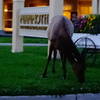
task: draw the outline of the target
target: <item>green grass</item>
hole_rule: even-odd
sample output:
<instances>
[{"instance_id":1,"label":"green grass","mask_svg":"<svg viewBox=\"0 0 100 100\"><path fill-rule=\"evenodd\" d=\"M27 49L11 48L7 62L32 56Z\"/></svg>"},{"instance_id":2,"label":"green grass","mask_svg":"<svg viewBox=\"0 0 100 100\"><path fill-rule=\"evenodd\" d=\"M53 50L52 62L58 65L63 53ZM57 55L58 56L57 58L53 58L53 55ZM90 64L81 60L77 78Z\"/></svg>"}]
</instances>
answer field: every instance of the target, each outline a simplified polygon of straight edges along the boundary
<instances>
[{"instance_id":1,"label":"green grass","mask_svg":"<svg viewBox=\"0 0 100 100\"><path fill-rule=\"evenodd\" d=\"M47 39L43 38L36 38L28 37L24 37L24 43L47 43L49 41ZM0 43L11 43L12 41L12 37L0 37Z\"/></svg>"},{"instance_id":2,"label":"green grass","mask_svg":"<svg viewBox=\"0 0 100 100\"><path fill-rule=\"evenodd\" d=\"M12 38L10 37L0 37L0 43L11 43L12 42Z\"/></svg>"},{"instance_id":3,"label":"green grass","mask_svg":"<svg viewBox=\"0 0 100 100\"><path fill-rule=\"evenodd\" d=\"M30 37L32 38L26 37L24 39L24 43L48 43L48 39L44 38L34 38Z\"/></svg>"},{"instance_id":4,"label":"green grass","mask_svg":"<svg viewBox=\"0 0 100 100\"><path fill-rule=\"evenodd\" d=\"M62 79L62 69L61 64L59 60L57 60L56 65L56 73L54 74L52 74L51 69L51 64L50 62L48 73L48 78L43 78L41 77L45 64L47 60L47 47L24 47L24 52L22 53L11 53L11 47L6 47L0 46L0 95L44 95L44 94L48 95L60 94L79 93L88 93L92 92L95 93L100 92L100 56L99 54L97 55L98 59L95 66L87 66L86 75L86 80L84 84L80 84L77 80L73 72L72 71L71 65L67 65L68 71L68 78L65 80Z\"/></svg>"}]
</instances>

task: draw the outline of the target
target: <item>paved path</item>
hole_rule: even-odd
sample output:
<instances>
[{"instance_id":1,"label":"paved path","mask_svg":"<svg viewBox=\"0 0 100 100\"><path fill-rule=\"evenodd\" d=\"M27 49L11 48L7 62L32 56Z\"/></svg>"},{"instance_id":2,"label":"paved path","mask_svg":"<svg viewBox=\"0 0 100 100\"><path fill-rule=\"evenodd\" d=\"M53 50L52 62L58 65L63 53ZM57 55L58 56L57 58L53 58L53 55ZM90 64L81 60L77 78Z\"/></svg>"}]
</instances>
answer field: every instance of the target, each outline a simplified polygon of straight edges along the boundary
<instances>
[{"instance_id":1,"label":"paved path","mask_svg":"<svg viewBox=\"0 0 100 100\"><path fill-rule=\"evenodd\" d=\"M71 95L57 96L44 96L46 95L40 96L2 96L1 95L0 100L100 100L100 94L78 94L76 95Z\"/></svg>"},{"instance_id":2,"label":"paved path","mask_svg":"<svg viewBox=\"0 0 100 100\"><path fill-rule=\"evenodd\" d=\"M0 36L3 37L11 37L12 36L12 32L6 32L2 30L0 30Z\"/></svg>"},{"instance_id":3,"label":"paved path","mask_svg":"<svg viewBox=\"0 0 100 100\"><path fill-rule=\"evenodd\" d=\"M42 43L24 43L24 46L48 46L48 44ZM0 43L0 46L11 46L13 44L11 43Z\"/></svg>"}]
</instances>

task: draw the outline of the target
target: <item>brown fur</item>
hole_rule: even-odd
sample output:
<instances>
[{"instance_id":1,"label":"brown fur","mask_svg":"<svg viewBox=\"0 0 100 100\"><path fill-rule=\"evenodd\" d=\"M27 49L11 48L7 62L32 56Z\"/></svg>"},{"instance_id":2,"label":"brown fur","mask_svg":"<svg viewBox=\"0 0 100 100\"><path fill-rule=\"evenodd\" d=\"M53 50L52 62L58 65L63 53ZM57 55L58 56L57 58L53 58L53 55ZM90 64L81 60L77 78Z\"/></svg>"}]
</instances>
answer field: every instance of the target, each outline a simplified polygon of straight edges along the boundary
<instances>
[{"instance_id":1,"label":"brown fur","mask_svg":"<svg viewBox=\"0 0 100 100\"><path fill-rule=\"evenodd\" d=\"M47 73L48 65L51 59L51 56L54 51L53 65L52 70L54 73L55 71L55 61L57 53L57 49L59 51L62 63L63 72L63 76L65 80L66 78L66 60L67 60L72 64L73 70L75 73L79 81L79 82L83 83L85 79L85 75L84 75L85 73L84 58L82 54L80 54L73 42L71 38L71 37L73 33L74 29L73 25L70 20L67 19L63 16L57 16L53 18L50 25L49 24L48 33L48 38L50 41L49 54L48 59L43 75L43 77L46 77Z\"/></svg>"}]
</instances>

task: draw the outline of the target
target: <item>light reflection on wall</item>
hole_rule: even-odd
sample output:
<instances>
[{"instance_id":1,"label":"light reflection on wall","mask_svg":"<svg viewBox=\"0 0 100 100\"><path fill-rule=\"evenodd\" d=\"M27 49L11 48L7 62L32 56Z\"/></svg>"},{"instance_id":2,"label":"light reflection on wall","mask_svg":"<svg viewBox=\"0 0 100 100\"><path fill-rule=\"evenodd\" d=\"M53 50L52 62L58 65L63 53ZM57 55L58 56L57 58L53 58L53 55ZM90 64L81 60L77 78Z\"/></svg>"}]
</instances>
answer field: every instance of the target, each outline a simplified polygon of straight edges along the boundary
<instances>
[{"instance_id":1,"label":"light reflection on wall","mask_svg":"<svg viewBox=\"0 0 100 100\"><path fill-rule=\"evenodd\" d=\"M83 1L79 1L78 4L78 16L87 15L88 14L92 14L92 1L90 0L85 0Z\"/></svg>"},{"instance_id":2,"label":"light reflection on wall","mask_svg":"<svg viewBox=\"0 0 100 100\"><path fill-rule=\"evenodd\" d=\"M4 0L3 11L3 29L6 31L12 31L12 0Z\"/></svg>"},{"instance_id":3,"label":"light reflection on wall","mask_svg":"<svg viewBox=\"0 0 100 100\"><path fill-rule=\"evenodd\" d=\"M72 9L71 5L65 5L64 8L64 16L68 17L69 20L71 17L71 9Z\"/></svg>"},{"instance_id":4,"label":"light reflection on wall","mask_svg":"<svg viewBox=\"0 0 100 100\"><path fill-rule=\"evenodd\" d=\"M49 6L49 0L25 0L25 7L38 7L41 6L39 7L45 6Z\"/></svg>"},{"instance_id":5,"label":"light reflection on wall","mask_svg":"<svg viewBox=\"0 0 100 100\"><path fill-rule=\"evenodd\" d=\"M8 9L6 4L4 7L4 12L8 12Z\"/></svg>"}]
</instances>

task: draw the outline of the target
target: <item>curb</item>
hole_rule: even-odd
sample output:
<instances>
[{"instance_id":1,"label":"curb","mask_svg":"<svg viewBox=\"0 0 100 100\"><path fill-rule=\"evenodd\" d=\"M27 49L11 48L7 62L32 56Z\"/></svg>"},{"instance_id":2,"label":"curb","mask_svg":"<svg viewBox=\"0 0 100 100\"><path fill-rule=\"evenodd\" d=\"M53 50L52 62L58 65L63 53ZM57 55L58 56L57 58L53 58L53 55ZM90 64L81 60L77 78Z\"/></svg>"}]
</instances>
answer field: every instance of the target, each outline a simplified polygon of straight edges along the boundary
<instances>
[{"instance_id":1,"label":"curb","mask_svg":"<svg viewBox=\"0 0 100 100\"><path fill-rule=\"evenodd\" d=\"M89 93L87 94L74 94L70 95L72 94L68 95L63 95L61 96L57 95L51 96L47 95L49 96L44 95L40 96L2 96L1 95L0 100L100 100L100 93L96 94Z\"/></svg>"}]
</instances>

